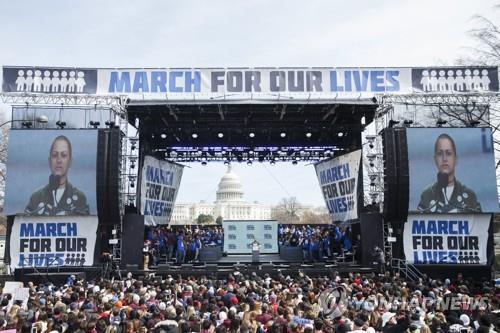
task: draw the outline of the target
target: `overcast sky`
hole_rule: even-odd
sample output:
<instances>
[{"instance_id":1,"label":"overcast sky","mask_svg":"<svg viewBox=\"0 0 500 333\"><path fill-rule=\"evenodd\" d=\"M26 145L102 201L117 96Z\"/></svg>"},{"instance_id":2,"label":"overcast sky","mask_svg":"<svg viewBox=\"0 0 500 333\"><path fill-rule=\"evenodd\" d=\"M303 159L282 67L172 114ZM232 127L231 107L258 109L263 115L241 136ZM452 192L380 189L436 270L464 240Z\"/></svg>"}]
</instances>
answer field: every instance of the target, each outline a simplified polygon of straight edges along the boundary
<instances>
[{"instance_id":1,"label":"overcast sky","mask_svg":"<svg viewBox=\"0 0 500 333\"><path fill-rule=\"evenodd\" d=\"M472 16L480 13L499 23L500 10L493 10L496 1L484 0L414 0L326 1L264 0L135 1L121 0L113 1L22 0L0 2L0 29L3 33L0 51L0 65L74 66L79 67L191 67L270 66L407 66L453 65L457 58L470 52L467 48L474 45L466 33L476 26ZM324 204L312 166L281 165L273 167L266 165L248 167L243 164L235 166L235 171L241 176L247 200L274 203L287 196L297 196L300 202L317 205ZM184 202L215 199L215 188L225 169L222 164L203 167L197 165L186 170L178 200Z\"/></svg>"}]
</instances>

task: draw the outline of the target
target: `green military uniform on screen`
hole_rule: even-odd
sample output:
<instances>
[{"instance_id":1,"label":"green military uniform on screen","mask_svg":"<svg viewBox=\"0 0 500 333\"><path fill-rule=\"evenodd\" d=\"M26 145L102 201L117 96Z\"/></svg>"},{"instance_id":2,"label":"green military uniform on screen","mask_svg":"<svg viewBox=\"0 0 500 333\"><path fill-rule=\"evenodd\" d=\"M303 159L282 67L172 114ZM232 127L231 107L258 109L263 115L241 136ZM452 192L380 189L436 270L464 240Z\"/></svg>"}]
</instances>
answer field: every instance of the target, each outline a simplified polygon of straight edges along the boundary
<instances>
[{"instance_id":1,"label":"green military uniform on screen","mask_svg":"<svg viewBox=\"0 0 500 333\"><path fill-rule=\"evenodd\" d=\"M54 192L48 185L37 191L32 194L29 202L24 212L29 215L44 215L48 216L59 215L89 215L89 206L85 194L68 182L63 194L59 200L57 201L55 197Z\"/></svg>"}]
</instances>

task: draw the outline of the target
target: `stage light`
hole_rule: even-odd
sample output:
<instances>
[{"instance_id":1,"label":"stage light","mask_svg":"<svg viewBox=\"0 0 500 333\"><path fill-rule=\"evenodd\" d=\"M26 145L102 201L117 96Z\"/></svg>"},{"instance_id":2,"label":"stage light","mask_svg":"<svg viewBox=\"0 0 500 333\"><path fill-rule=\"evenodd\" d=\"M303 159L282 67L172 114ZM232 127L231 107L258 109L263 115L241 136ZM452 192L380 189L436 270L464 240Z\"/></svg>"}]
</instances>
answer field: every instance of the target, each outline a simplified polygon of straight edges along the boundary
<instances>
[{"instance_id":1,"label":"stage light","mask_svg":"<svg viewBox=\"0 0 500 333\"><path fill-rule=\"evenodd\" d=\"M468 127L475 127L480 124L480 121L478 120L471 120L468 125L470 126Z\"/></svg>"},{"instance_id":2,"label":"stage light","mask_svg":"<svg viewBox=\"0 0 500 333\"><path fill-rule=\"evenodd\" d=\"M110 128L113 128L115 126L115 122L113 121L106 121L105 124L107 126Z\"/></svg>"},{"instance_id":3,"label":"stage light","mask_svg":"<svg viewBox=\"0 0 500 333\"><path fill-rule=\"evenodd\" d=\"M198 134L197 133L193 133L192 136L193 140L194 139L198 138Z\"/></svg>"},{"instance_id":4,"label":"stage light","mask_svg":"<svg viewBox=\"0 0 500 333\"><path fill-rule=\"evenodd\" d=\"M307 138L309 138L313 135L312 134L311 132L307 132L306 135Z\"/></svg>"},{"instance_id":5,"label":"stage light","mask_svg":"<svg viewBox=\"0 0 500 333\"><path fill-rule=\"evenodd\" d=\"M397 121L392 119L388 122L390 123L388 124L390 128L391 128L400 123L400 121Z\"/></svg>"},{"instance_id":6,"label":"stage light","mask_svg":"<svg viewBox=\"0 0 500 333\"><path fill-rule=\"evenodd\" d=\"M281 138L285 138L286 137L286 133L285 132L281 132L280 135Z\"/></svg>"},{"instance_id":7,"label":"stage light","mask_svg":"<svg viewBox=\"0 0 500 333\"><path fill-rule=\"evenodd\" d=\"M167 138L167 134L163 133L160 135L162 139L166 139Z\"/></svg>"},{"instance_id":8,"label":"stage light","mask_svg":"<svg viewBox=\"0 0 500 333\"><path fill-rule=\"evenodd\" d=\"M230 163L230 161L229 160L225 160L224 163L224 165L229 165Z\"/></svg>"},{"instance_id":9,"label":"stage light","mask_svg":"<svg viewBox=\"0 0 500 333\"><path fill-rule=\"evenodd\" d=\"M297 165L299 163L295 160L293 161L292 162L293 165Z\"/></svg>"},{"instance_id":10,"label":"stage light","mask_svg":"<svg viewBox=\"0 0 500 333\"><path fill-rule=\"evenodd\" d=\"M251 132L250 131L249 136L250 138L254 138L255 137L255 133Z\"/></svg>"},{"instance_id":11,"label":"stage light","mask_svg":"<svg viewBox=\"0 0 500 333\"><path fill-rule=\"evenodd\" d=\"M206 167L207 163L206 161L202 161L201 163L204 167L205 165Z\"/></svg>"},{"instance_id":12,"label":"stage light","mask_svg":"<svg viewBox=\"0 0 500 333\"><path fill-rule=\"evenodd\" d=\"M218 138L223 138L224 136L225 135L221 132L220 132L217 134Z\"/></svg>"},{"instance_id":13,"label":"stage light","mask_svg":"<svg viewBox=\"0 0 500 333\"><path fill-rule=\"evenodd\" d=\"M447 123L447 121L440 118L436 121L436 123L437 127L441 127Z\"/></svg>"},{"instance_id":14,"label":"stage light","mask_svg":"<svg viewBox=\"0 0 500 333\"><path fill-rule=\"evenodd\" d=\"M403 122L406 127L408 127L414 123L413 120L409 120L405 119L404 122Z\"/></svg>"},{"instance_id":15,"label":"stage light","mask_svg":"<svg viewBox=\"0 0 500 333\"><path fill-rule=\"evenodd\" d=\"M28 129L32 127L32 122L28 121L23 121L21 124L22 127L24 128L28 128Z\"/></svg>"},{"instance_id":16,"label":"stage light","mask_svg":"<svg viewBox=\"0 0 500 333\"><path fill-rule=\"evenodd\" d=\"M64 129L66 125L66 122L58 121L57 120L56 124L60 129Z\"/></svg>"},{"instance_id":17,"label":"stage light","mask_svg":"<svg viewBox=\"0 0 500 333\"><path fill-rule=\"evenodd\" d=\"M339 137L343 137L344 135L344 133L342 132L338 132L337 135Z\"/></svg>"},{"instance_id":18,"label":"stage light","mask_svg":"<svg viewBox=\"0 0 500 333\"><path fill-rule=\"evenodd\" d=\"M253 162L250 160L248 160L247 163L247 165L250 165L248 166L252 165Z\"/></svg>"},{"instance_id":19,"label":"stage light","mask_svg":"<svg viewBox=\"0 0 500 333\"><path fill-rule=\"evenodd\" d=\"M95 129L99 128L97 127L100 126L100 122L96 121L91 121L90 120L89 125L95 128Z\"/></svg>"},{"instance_id":20,"label":"stage light","mask_svg":"<svg viewBox=\"0 0 500 333\"><path fill-rule=\"evenodd\" d=\"M274 166L275 164L275 162L274 157L270 162L270 164Z\"/></svg>"}]
</instances>

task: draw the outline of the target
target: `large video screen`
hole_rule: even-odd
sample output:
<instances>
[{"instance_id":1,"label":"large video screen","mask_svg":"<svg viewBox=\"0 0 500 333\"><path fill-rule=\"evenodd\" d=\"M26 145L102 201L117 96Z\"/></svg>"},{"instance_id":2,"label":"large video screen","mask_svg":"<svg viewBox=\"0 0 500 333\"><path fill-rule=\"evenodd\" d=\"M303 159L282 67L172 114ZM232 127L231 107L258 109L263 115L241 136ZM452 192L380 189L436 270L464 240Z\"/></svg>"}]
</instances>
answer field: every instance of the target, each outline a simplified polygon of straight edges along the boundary
<instances>
[{"instance_id":1,"label":"large video screen","mask_svg":"<svg viewBox=\"0 0 500 333\"><path fill-rule=\"evenodd\" d=\"M409 195L409 211L424 213L482 213L499 211L495 169L492 133L490 128L408 128L407 132L409 175L410 184Z\"/></svg>"},{"instance_id":2,"label":"large video screen","mask_svg":"<svg viewBox=\"0 0 500 333\"><path fill-rule=\"evenodd\" d=\"M96 190L97 130L11 130L9 136L5 206L5 215L52 216L77 215L97 215Z\"/></svg>"},{"instance_id":3,"label":"large video screen","mask_svg":"<svg viewBox=\"0 0 500 333\"><path fill-rule=\"evenodd\" d=\"M260 249L260 253L266 254L277 253L279 252L278 241L278 222L271 220L232 220L228 221L223 221L224 239L224 252L231 254L248 254L252 253L252 244L255 240L259 243Z\"/></svg>"}]
</instances>

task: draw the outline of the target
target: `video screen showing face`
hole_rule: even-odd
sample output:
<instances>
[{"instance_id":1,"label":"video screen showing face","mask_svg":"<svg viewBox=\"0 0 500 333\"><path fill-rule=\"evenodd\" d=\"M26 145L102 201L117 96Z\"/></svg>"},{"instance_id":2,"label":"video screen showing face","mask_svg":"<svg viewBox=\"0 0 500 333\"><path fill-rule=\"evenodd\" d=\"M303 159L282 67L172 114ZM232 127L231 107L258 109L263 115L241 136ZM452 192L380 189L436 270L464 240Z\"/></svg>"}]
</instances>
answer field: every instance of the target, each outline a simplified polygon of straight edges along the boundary
<instances>
[{"instance_id":1,"label":"video screen showing face","mask_svg":"<svg viewBox=\"0 0 500 333\"><path fill-rule=\"evenodd\" d=\"M482 213L499 211L494 160L492 133L490 128L408 128L407 133L410 191L409 211L424 213Z\"/></svg>"},{"instance_id":2,"label":"video screen showing face","mask_svg":"<svg viewBox=\"0 0 500 333\"><path fill-rule=\"evenodd\" d=\"M93 130L11 130L9 137L5 210L5 215L54 216L85 215L97 215L96 192L97 131Z\"/></svg>"}]
</instances>

